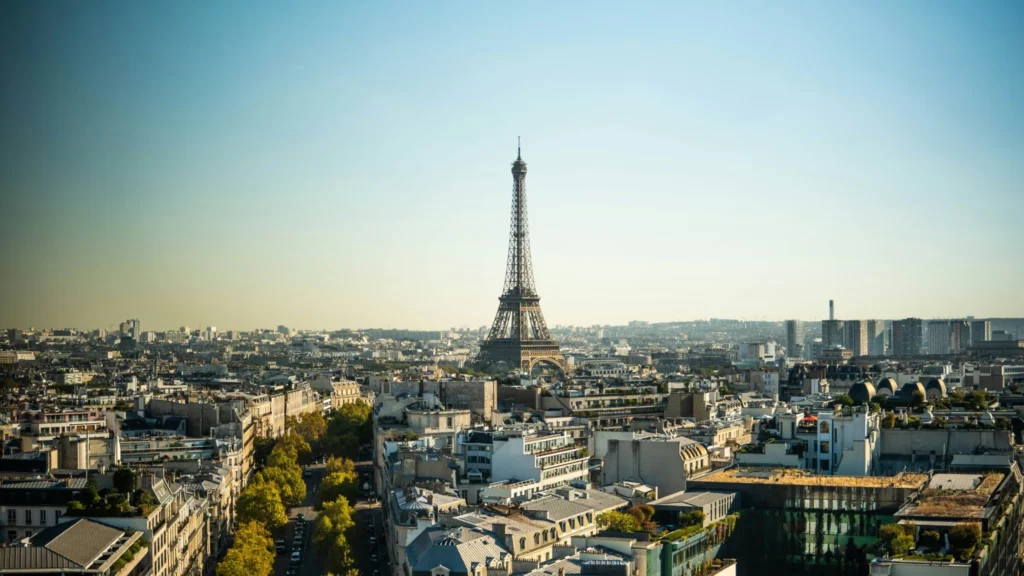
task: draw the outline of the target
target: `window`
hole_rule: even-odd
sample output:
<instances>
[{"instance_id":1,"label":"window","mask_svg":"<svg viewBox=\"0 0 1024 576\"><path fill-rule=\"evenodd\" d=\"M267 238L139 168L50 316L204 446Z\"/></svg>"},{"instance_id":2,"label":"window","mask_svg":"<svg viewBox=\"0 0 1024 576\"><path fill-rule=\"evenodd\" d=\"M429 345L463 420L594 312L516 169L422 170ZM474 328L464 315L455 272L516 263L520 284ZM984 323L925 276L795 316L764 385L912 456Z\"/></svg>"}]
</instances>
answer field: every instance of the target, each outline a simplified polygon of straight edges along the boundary
<instances>
[{"instance_id":1,"label":"window","mask_svg":"<svg viewBox=\"0 0 1024 576\"><path fill-rule=\"evenodd\" d=\"M823 441L821 442L820 443L820 452L824 454L825 453L829 453L830 449L830 442L828 441Z\"/></svg>"},{"instance_id":2,"label":"window","mask_svg":"<svg viewBox=\"0 0 1024 576\"><path fill-rule=\"evenodd\" d=\"M451 417L447 417L446 420L446 427L448 428L452 428L453 426L453 418Z\"/></svg>"},{"instance_id":3,"label":"window","mask_svg":"<svg viewBox=\"0 0 1024 576\"><path fill-rule=\"evenodd\" d=\"M17 539L17 535L16 531L10 530L12 531L8 531L7 536L8 542L13 542Z\"/></svg>"},{"instance_id":4,"label":"window","mask_svg":"<svg viewBox=\"0 0 1024 576\"><path fill-rule=\"evenodd\" d=\"M525 537L521 537L519 543L520 550L525 549L526 545L526 539Z\"/></svg>"},{"instance_id":5,"label":"window","mask_svg":"<svg viewBox=\"0 0 1024 576\"><path fill-rule=\"evenodd\" d=\"M8 510L7 516L8 516L7 522L12 525L17 523L16 516L16 510L11 509L13 510Z\"/></svg>"},{"instance_id":6,"label":"window","mask_svg":"<svg viewBox=\"0 0 1024 576\"><path fill-rule=\"evenodd\" d=\"M32 525L32 512L30 509L26 509L24 514L25 518L25 525Z\"/></svg>"},{"instance_id":7,"label":"window","mask_svg":"<svg viewBox=\"0 0 1024 576\"><path fill-rule=\"evenodd\" d=\"M46 510L44 510L46 509L40 510L39 520L40 524L41 525L45 526L47 521L46 514Z\"/></svg>"}]
</instances>

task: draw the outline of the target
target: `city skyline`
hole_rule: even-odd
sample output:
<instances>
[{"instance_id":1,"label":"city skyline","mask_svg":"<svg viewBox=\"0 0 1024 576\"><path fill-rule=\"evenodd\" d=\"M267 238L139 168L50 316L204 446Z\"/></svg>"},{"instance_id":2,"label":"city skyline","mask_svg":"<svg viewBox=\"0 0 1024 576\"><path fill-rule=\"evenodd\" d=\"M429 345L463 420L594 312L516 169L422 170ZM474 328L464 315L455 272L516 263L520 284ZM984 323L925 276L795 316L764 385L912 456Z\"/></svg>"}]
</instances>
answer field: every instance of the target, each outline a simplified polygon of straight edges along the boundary
<instances>
[{"instance_id":1,"label":"city skyline","mask_svg":"<svg viewBox=\"0 0 1024 576\"><path fill-rule=\"evenodd\" d=\"M243 330L287 324L298 327L391 326L412 329L487 325L492 319L507 252L508 171L520 133L530 170L530 212L535 276L548 324L585 326L711 318L819 320L835 298L838 319L1024 317L1017 214L1024 212L1024 118L1017 104L1024 95L1019 3L994 4L984 11L909 2L898 6L809 6L798 13L750 5L742 14L724 7L657 7L579 11L568 6L535 5L545 19L485 6L302 6L288 11L266 4L173 5L8 3L0 8L1 99L0 181L8 206L0 216L0 239L6 248L0 327L103 327L130 316L155 329L214 326Z\"/></svg>"}]
</instances>

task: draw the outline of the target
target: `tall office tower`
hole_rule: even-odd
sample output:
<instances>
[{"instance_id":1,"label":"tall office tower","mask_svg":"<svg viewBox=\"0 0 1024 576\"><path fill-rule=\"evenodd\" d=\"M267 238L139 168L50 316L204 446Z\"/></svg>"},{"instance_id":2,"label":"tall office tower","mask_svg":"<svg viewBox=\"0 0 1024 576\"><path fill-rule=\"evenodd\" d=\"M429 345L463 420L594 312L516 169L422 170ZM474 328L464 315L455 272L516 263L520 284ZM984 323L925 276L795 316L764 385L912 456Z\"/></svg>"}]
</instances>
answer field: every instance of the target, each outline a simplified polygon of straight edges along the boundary
<instances>
[{"instance_id":1,"label":"tall office tower","mask_svg":"<svg viewBox=\"0 0 1024 576\"><path fill-rule=\"evenodd\" d=\"M885 322L881 320L867 320L868 354L872 356L883 356L886 354L885 343Z\"/></svg>"},{"instance_id":2,"label":"tall office tower","mask_svg":"<svg viewBox=\"0 0 1024 576\"><path fill-rule=\"evenodd\" d=\"M525 181L527 166L520 153L512 165L513 185L513 196L509 246L504 287L499 300L499 306L489 334L481 344L477 360L482 366L496 366L504 363L508 369L519 370L529 373L537 363L543 362L556 366L564 373L566 365L557 343L547 328L539 302L540 298L534 283L527 220Z\"/></svg>"},{"instance_id":3,"label":"tall office tower","mask_svg":"<svg viewBox=\"0 0 1024 576\"><path fill-rule=\"evenodd\" d=\"M868 355L869 345L867 327L867 322L863 320L848 320L844 322L844 335L843 346L852 351L854 357Z\"/></svg>"},{"instance_id":4,"label":"tall office tower","mask_svg":"<svg viewBox=\"0 0 1024 576\"><path fill-rule=\"evenodd\" d=\"M827 350L839 346L843 346L844 342L844 321L831 319L822 321L822 343L823 349Z\"/></svg>"},{"instance_id":5,"label":"tall office tower","mask_svg":"<svg viewBox=\"0 0 1024 576\"><path fill-rule=\"evenodd\" d=\"M928 341L928 345L927 350L929 354L949 354L952 350L950 321L946 320L929 321L927 325Z\"/></svg>"},{"instance_id":6,"label":"tall office tower","mask_svg":"<svg viewBox=\"0 0 1024 576\"><path fill-rule=\"evenodd\" d=\"M971 334L972 346L979 342L983 342L992 340L992 333L991 322L987 320L976 320L971 322Z\"/></svg>"},{"instance_id":7,"label":"tall office tower","mask_svg":"<svg viewBox=\"0 0 1024 576\"><path fill-rule=\"evenodd\" d=\"M804 329L802 320L786 320L787 348L787 355L791 358L803 358L804 338Z\"/></svg>"},{"instance_id":8,"label":"tall office tower","mask_svg":"<svg viewBox=\"0 0 1024 576\"><path fill-rule=\"evenodd\" d=\"M892 356L913 356L922 354L923 326L921 319L915 318L909 318L892 322Z\"/></svg>"},{"instance_id":9,"label":"tall office tower","mask_svg":"<svg viewBox=\"0 0 1024 576\"><path fill-rule=\"evenodd\" d=\"M951 335L951 348L952 352L960 352L965 350L971 346L971 333L970 324L964 320L953 320L951 323L950 337Z\"/></svg>"},{"instance_id":10,"label":"tall office tower","mask_svg":"<svg viewBox=\"0 0 1024 576\"><path fill-rule=\"evenodd\" d=\"M829 304L829 320L831 321L835 320L834 313L834 301L830 299Z\"/></svg>"}]
</instances>

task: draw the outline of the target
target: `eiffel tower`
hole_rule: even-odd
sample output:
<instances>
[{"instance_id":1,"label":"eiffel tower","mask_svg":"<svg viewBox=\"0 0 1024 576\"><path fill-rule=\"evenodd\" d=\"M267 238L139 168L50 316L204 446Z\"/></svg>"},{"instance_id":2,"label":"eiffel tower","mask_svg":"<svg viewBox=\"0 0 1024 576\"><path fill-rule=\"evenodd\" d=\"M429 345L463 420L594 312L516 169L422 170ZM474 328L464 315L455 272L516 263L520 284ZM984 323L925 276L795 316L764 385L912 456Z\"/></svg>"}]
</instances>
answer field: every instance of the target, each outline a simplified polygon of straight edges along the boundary
<instances>
[{"instance_id":1,"label":"eiffel tower","mask_svg":"<svg viewBox=\"0 0 1024 576\"><path fill-rule=\"evenodd\" d=\"M566 369L565 361L544 320L534 282L528 233L525 186L527 167L521 156L519 147L516 161L512 164L513 186L513 198L508 258L503 292L499 299L499 306L490 332L480 347L477 363L484 367L493 367L503 363L510 369L529 373L538 362L545 362L555 366L564 373Z\"/></svg>"}]
</instances>

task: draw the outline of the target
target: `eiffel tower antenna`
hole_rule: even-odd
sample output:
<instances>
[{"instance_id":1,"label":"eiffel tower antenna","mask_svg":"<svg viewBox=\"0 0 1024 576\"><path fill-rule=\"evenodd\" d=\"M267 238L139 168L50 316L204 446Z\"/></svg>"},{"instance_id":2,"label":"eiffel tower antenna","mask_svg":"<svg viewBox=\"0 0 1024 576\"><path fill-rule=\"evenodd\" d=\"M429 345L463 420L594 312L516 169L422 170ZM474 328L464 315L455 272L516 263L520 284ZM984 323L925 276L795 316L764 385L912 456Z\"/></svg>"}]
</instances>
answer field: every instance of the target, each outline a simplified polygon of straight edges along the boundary
<instances>
[{"instance_id":1,"label":"eiffel tower antenna","mask_svg":"<svg viewBox=\"0 0 1024 576\"><path fill-rule=\"evenodd\" d=\"M513 187L513 196L508 255L505 279L497 313L490 331L483 343L477 361L482 366L493 366L503 363L510 369L528 372L540 361L554 365L565 373L565 362L545 323L534 281L529 240L526 200L525 181L527 166L521 157L521 140L517 137L517 159L512 163Z\"/></svg>"}]
</instances>

